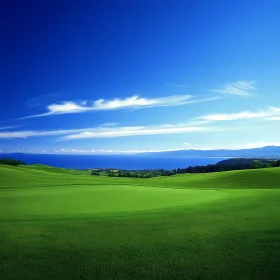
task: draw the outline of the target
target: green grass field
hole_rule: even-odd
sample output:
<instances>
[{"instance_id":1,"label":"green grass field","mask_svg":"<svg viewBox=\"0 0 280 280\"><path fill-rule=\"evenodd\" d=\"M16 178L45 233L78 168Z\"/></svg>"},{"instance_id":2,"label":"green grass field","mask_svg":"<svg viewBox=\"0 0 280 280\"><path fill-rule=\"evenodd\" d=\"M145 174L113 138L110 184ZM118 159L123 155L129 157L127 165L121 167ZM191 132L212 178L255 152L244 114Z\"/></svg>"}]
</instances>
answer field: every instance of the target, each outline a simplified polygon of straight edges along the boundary
<instances>
[{"instance_id":1,"label":"green grass field","mask_svg":"<svg viewBox=\"0 0 280 280\"><path fill-rule=\"evenodd\" d=\"M16 167L0 165L0 279L6 280L35 279L163 279L279 279L280 275L280 168L273 168L203 174L192 174L146 179L120 178L112 178L104 176L90 176L90 172L59 169L43 166L22 166Z\"/></svg>"}]
</instances>

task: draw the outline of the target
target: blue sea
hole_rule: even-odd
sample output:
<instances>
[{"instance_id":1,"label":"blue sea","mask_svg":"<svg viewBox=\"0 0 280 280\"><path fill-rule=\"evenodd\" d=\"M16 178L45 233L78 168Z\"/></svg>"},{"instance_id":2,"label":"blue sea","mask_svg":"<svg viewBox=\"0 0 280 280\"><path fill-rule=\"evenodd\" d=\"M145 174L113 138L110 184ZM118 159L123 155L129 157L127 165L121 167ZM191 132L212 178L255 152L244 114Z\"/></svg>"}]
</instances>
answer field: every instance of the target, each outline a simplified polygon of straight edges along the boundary
<instances>
[{"instance_id":1,"label":"blue sea","mask_svg":"<svg viewBox=\"0 0 280 280\"><path fill-rule=\"evenodd\" d=\"M34 164L32 163L48 165L55 167L77 169L104 168L109 168L133 170L150 169L165 169L184 168L190 166L214 164L227 158L215 157L209 157L205 158L197 157L162 156L150 155L64 155L42 154L0 154L0 158L11 158L21 160L29 164Z\"/></svg>"}]
</instances>

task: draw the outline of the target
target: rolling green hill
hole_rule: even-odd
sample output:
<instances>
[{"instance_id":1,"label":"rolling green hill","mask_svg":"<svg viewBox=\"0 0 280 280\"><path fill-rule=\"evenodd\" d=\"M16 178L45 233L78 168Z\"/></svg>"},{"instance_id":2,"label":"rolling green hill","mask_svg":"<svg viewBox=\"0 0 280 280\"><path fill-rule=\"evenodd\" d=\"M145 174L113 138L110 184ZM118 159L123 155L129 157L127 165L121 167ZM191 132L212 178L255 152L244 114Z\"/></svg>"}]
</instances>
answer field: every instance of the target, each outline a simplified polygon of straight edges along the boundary
<instances>
[{"instance_id":1,"label":"rolling green hill","mask_svg":"<svg viewBox=\"0 0 280 280\"><path fill-rule=\"evenodd\" d=\"M280 168L273 168L202 174L190 174L146 179L126 178L112 178L104 176L91 176L90 172L60 169L40 165L24 166L12 166L0 165L0 262L1 268L0 279L150 279L278 279L280 271L278 260L280 256Z\"/></svg>"}]
</instances>

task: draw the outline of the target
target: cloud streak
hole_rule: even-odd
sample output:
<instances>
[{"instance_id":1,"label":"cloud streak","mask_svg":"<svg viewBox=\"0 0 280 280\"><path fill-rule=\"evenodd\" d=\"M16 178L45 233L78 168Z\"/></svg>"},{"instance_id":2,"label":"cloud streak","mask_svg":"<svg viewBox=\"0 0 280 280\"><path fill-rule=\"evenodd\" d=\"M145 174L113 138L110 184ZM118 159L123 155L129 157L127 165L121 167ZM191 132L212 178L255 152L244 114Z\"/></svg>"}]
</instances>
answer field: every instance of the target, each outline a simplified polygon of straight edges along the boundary
<instances>
[{"instance_id":1,"label":"cloud streak","mask_svg":"<svg viewBox=\"0 0 280 280\"><path fill-rule=\"evenodd\" d=\"M117 125L119 123L115 122L111 122L102 124L98 125L101 127L112 127Z\"/></svg>"},{"instance_id":2,"label":"cloud streak","mask_svg":"<svg viewBox=\"0 0 280 280\"><path fill-rule=\"evenodd\" d=\"M69 135L62 138L65 140L81 139L90 138L105 138L126 137L131 136L152 135L175 134L197 132L206 132L212 129L208 127L188 126L178 126L171 126L165 127L166 126L152 127L142 127L138 126L134 127L119 127L115 129L103 130L87 131L75 134Z\"/></svg>"},{"instance_id":3,"label":"cloud streak","mask_svg":"<svg viewBox=\"0 0 280 280\"><path fill-rule=\"evenodd\" d=\"M251 96L255 88L254 87L254 82L250 81L238 81L238 82L226 84L221 88L219 89L211 90L212 92L219 93L225 95L235 95L243 97L247 97Z\"/></svg>"},{"instance_id":4,"label":"cloud streak","mask_svg":"<svg viewBox=\"0 0 280 280\"><path fill-rule=\"evenodd\" d=\"M0 127L0 130L3 130L17 128L22 126L20 125L16 126L10 126Z\"/></svg>"},{"instance_id":5,"label":"cloud streak","mask_svg":"<svg viewBox=\"0 0 280 280\"><path fill-rule=\"evenodd\" d=\"M262 148L268 146L280 146L280 142L269 142L257 141L255 142L249 143L241 145L237 145L236 149L245 149Z\"/></svg>"},{"instance_id":6,"label":"cloud streak","mask_svg":"<svg viewBox=\"0 0 280 280\"><path fill-rule=\"evenodd\" d=\"M270 120L276 120L274 121L280 120L280 108L273 107L269 107L267 110L255 112L249 111L244 111L236 113L215 114L212 114L203 116L196 118L197 120L210 121L210 122L215 121L232 121L236 120L255 119L261 119L269 121Z\"/></svg>"},{"instance_id":7,"label":"cloud streak","mask_svg":"<svg viewBox=\"0 0 280 280\"><path fill-rule=\"evenodd\" d=\"M0 139L4 139L25 138L35 137L52 136L56 136L65 135L73 133L77 133L80 132L89 130L87 129L74 129L72 130L60 130L40 131L25 130L21 131L8 131L0 132Z\"/></svg>"},{"instance_id":8,"label":"cloud streak","mask_svg":"<svg viewBox=\"0 0 280 280\"><path fill-rule=\"evenodd\" d=\"M70 140L90 138L106 138L127 137L131 136L152 135L177 134L183 133L204 132L212 131L216 128L201 126L192 126L188 124L177 124L173 125L169 125L147 126L129 126L99 127L80 129L65 130L43 131L10 131L0 132L0 139L27 138L34 137L55 136L59 136L61 140Z\"/></svg>"},{"instance_id":9,"label":"cloud streak","mask_svg":"<svg viewBox=\"0 0 280 280\"><path fill-rule=\"evenodd\" d=\"M20 120L41 117L53 115L68 114L73 113L79 113L93 111L106 111L126 109L140 109L152 107L175 106L196 103L205 102L215 100L221 98L217 96L208 98L195 99L192 95L174 95L165 97L155 98L143 98L136 95L123 99L117 99L108 100L100 99L93 102L89 102L85 101L79 103L77 102L67 101L60 103L55 103L47 106L47 112L42 114L33 115L17 119Z\"/></svg>"}]
</instances>

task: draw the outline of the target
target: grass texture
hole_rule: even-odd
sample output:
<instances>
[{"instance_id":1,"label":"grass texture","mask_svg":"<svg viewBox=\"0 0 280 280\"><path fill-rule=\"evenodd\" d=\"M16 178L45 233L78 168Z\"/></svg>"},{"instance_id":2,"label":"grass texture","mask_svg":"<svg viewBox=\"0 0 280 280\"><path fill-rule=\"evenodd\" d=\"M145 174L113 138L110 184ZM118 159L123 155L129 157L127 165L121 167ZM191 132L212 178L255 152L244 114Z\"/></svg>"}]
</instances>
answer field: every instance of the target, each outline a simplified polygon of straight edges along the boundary
<instances>
[{"instance_id":1,"label":"grass texture","mask_svg":"<svg viewBox=\"0 0 280 280\"><path fill-rule=\"evenodd\" d=\"M189 174L147 179L117 178L90 176L90 172L60 169L39 165L13 167L0 164L0 280L41 279L176 279L279 279L280 271L280 168L273 168L203 174Z\"/></svg>"}]
</instances>

